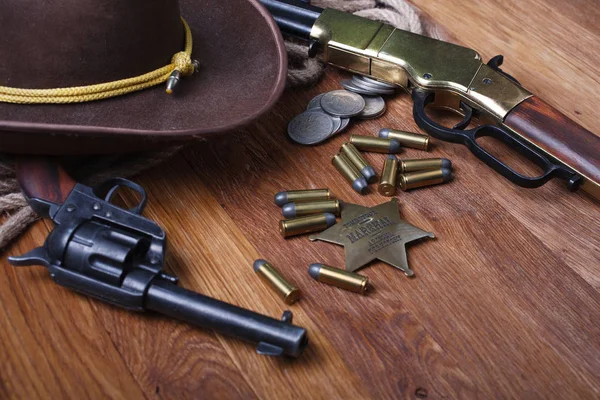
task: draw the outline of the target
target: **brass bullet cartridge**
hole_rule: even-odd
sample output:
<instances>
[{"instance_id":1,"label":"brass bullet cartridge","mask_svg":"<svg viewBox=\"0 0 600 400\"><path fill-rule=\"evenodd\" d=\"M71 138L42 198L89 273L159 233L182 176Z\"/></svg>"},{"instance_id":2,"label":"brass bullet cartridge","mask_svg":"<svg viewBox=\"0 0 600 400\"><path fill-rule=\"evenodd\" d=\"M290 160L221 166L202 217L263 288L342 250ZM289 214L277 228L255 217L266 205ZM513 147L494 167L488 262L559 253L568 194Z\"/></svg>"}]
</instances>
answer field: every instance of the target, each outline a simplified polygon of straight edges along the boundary
<instances>
[{"instance_id":1,"label":"brass bullet cartridge","mask_svg":"<svg viewBox=\"0 0 600 400\"><path fill-rule=\"evenodd\" d=\"M281 207L288 203L312 202L313 201L328 200L332 197L329 189L310 189L308 190L302 190L284 191L280 192L275 195L275 204Z\"/></svg>"},{"instance_id":2,"label":"brass bullet cartridge","mask_svg":"<svg viewBox=\"0 0 600 400\"><path fill-rule=\"evenodd\" d=\"M380 129L379 136L380 138L396 139L402 146L407 147L413 148L421 150L428 151L429 145L429 136L421 134L397 130L388 128Z\"/></svg>"},{"instance_id":3,"label":"brass bullet cartridge","mask_svg":"<svg viewBox=\"0 0 600 400\"><path fill-rule=\"evenodd\" d=\"M396 186L398 171L398 162L397 158L393 155L389 155L384 164L378 188L378 191L381 195L390 197L395 195L396 191Z\"/></svg>"},{"instance_id":4,"label":"brass bullet cartridge","mask_svg":"<svg viewBox=\"0 0 600 400\"><path fill-rule=\"evenodd\" d=\"M453 179L452 171L446 168L440 168L442 169L427 171L421 171L398 175L399 182L400 186L403 191L421 187L434 185L447 182Z\"/></svg>"},{"instance_id":5,"label":"brass bullet cartridge","mask_svg":"<svg viewBox=\"0 0 600 400\"><path fill-rule=\"evenodd\" d=\"M344 154L338 154L332 158L332 163L335 167L344 177L351 184L353 189L357 192L361 194L365 194L368 189L368 184L366 180L360 172Z\"/></svg>"},{"instance_id":6,"label":"brass bullet cartridge","mask_svg":"<svg viewBox=\"0 0 600 400\"><path fill-rule=\"evenodd\" d=\"M422 159L400 160L398 170L401 174L419 171L431 170L435 170L445 168L451 170L452 168L452 164L450 160L443 158L433 158L429 159Z\"/></svg>"},{"instance_id":7,"label":"brass bullet cartridge","mask_svg":"<svg viewBox=\"0 0 600 400\"><path fill-rule=\"evenodd\" d=\"M283 237L287 237L324 230L330 227L336 223L336 218L334 214L328 213L318 214L283 220L280 221L279 226L280 233Z\"/></svg>"},{"instance_id":8,"label":"brass bullet cartridge","mask_svg":"<svg viewBox=\"0 0 600 400\"><path fill-rule=\"evenodd\" d=\"M359 150L371 152L375 152L384 153L394 154L400 152L401 148L400 142L394 139L390 139L378 137L368 136L355 135L351 135L350 142Z\"/></svg>"},{"instance_id":9,"label":"brass bullet cartridge","mask_svg":"<svg viewBox=\"0 0 600 400\"><path fill-rule=\"evenodd\" d=\"M345 143L341 148L341 153L345 155L357 168L363 176L364 176L368 183L374 183L377 177L375 171L371 165L370 166L354 145L350 143Z\"/></svg>"},{"instance_id":10,"label":"brass bullet cartridge","mask_svg":"<svg viewBox=\"0 0 600 400\"><path fill-rule=\"evenodd\" d=\"M308 272L311 277L317 281L334 286L338 287L342 289L362 294L365 294L368 288L369 278L355 273L354 273L339 269L326 265L318 263L314 263L309 266Z\"/></svg>"},{"instance_id":11,"label":"brass bullet cartridge","mask_svg":"<svg viewBox=\"0 0 600 400\"><path fill-rule=\"evenodd\" d=\"M285 218L294 218L296 217L314 214L330 213L340 217L342 202L339 200L325 200L323 201L305 203L289 203L283 206L282 213Z\"/></svg>"},{"instance_id":12,"label":"brass bullet cartridge","mask_svg":"<svg viewBox=\"0 0 600 400\"><path fill-rule=\"evenodd\" d=\"M254 271L270 286L280 295L286 304L292 304L301 298L301 293L299 289L285 280L275 268L268 262L265 260L259 259L254 262L253 267Z\"/></svg>"}]
</instances>

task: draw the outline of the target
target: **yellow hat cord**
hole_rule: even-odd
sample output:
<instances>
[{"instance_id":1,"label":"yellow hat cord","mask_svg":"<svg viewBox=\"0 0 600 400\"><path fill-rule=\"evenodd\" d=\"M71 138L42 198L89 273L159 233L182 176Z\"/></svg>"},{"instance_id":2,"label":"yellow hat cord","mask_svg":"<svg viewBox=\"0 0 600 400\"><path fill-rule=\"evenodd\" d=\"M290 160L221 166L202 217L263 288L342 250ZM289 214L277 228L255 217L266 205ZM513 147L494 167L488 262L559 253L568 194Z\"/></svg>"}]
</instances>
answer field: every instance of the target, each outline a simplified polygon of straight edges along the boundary
<instances>
[{"instance_id":1,"label":"yellow hat cord","mask_svg":"<svg viewBox=\"0 0 600 400\"><path fill-rule=\"evenodd\" d=\"M186 21L181 17L185 30L185 50L174 54L170 64L158 69L140 76L95 85L49 89L25 89L0 86L0 102L23 104L54 104L73 103L93 101L118 96L151 87L162 83L167 82L166 92L170 94L177 83L181 75L188 76L194 73L196 69L196 62L191 59L193 41L191 31Z\"/></svg>"}]
</instances>

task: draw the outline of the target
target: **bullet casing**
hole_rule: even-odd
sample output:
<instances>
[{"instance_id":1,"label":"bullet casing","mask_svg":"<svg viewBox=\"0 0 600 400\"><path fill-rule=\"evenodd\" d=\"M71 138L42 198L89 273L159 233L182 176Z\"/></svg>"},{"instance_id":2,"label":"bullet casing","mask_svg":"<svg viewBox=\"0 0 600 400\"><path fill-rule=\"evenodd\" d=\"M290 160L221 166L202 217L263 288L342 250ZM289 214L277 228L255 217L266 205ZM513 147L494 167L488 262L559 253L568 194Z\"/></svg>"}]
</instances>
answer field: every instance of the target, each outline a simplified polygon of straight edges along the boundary
<instances>
[{"instance_id":1,"label":"bullet casing","mask_svg":"<svg viewBox=\"0 0 600 400\"><path fill-rule=\"evenodd\" d=\"M323 214L318 214L312 215L289 219L281 220L279 224L280 233L283 237L287 237L324 230L335 224L336 219L335 214L325 213Z\"/></svg>"},{"instance_id":2,"label":"bullet casing","mask_svg":"<svg viewBox=\"0 0 600 400\"><path fill-rule=\"evenodd\" d=\"M352 272L339 269L323 264L311 264L309 268L309 274L311 277L319 282L331 285L346 290L362 294L365 294L368 288L369 278Z\"/></svg>"},{"instance_id":3,"label":"bullet casing","mask_svg":"<svg viewBox=\"0 0 600 400\"><path fill-rule=\"evenodd\" d=\"M282 210L284 217L291 218L315 214L330 213L340 217L341 210L341 202L338 200L323 200L325 201L320 201L301 203L289 203L284 206Z\"/></svg>"},{"instance_id":4,"label":"bullet casing","mask_svg":"<svg viewBox=\"0 0 600 400\"><path fill-rule=\"evenodd\" d=\"M390 197L395 195L396 191L397 178L398 172L398 161L396 157L391 155L385 160L378 188L378 192L382 195Z\"/></svg>"},{"instance_id":5,"label":"bullet casing","mask_svg":"<svg viewBox=\"0 0 600 400\"><path fill-rule=\"evenodd\" d=\"M383 138L394 139L398 141L402 146L421 150L428 151L430 139L428 135L426 135L387 128L385 128L379 131L379 136Z\"/></svg>"},{"instance_id":6,"label":"bullet casing","mask_svg":"<svg viewBox=\"0 0 600 400\"><path fill-rule=\"evenodd\" d=\"M393 154L400 152L401 148L400 142L394 139L389 139L380 137L368 136L355 135L351 135L350 142L359 150L363 151L384 153Z\"/></svg>"},{"instance_id":7,"label":"bullet casing","mask_svg":"<svg viewBox=\"0 0 600 400\"><path fill-rule=\"evenodd\" d=\"M428 171L421 171L403 174L398 175L399 183L402 190L404 191L421 187L430 186L446 182L452 180L452 174L450 170L445 168Z\"/></svg>"},{"instance_id":8,"label":"bullet casing","mask_svg":"<svg viewBox=\"0 0 600 400\"><path fill-rule=\"evenodd\" d=\"M344 143L340 149L342 154L344 154L366 179L368 183L373 183L376 179L376 174L373 168L364 158L360 153L358 149L351 143Z\"/></svg>"},{"instance_id":9,"label":"bullet casing","mask_svg":"<svg viewBox=\"0 0 600 400\"><path fill-rule=\"evenodd\" d=\"M438 170L444 168L452 169L452 164L449 159L441 158L431 158L429 159L420 159L400 160L398 170L401 174L419 171L432 170Z\"/></svg>"},{"instance_id":10,"label":"bullet casing","mask_svg":"<svg viewBox=\"0 0 600 400\"><path fill-rule=\"evenodd\" d=\"M289 203L312 202L314 201L329 200L331 199L331 194L329 189L325 188L326 189L314 189L302 190L284 191L280 192L275 195L275 204L281 207Z\"/></svg>"},{"instance_id":11,"label":"bullet casing","mask_svg":"<svg viewBox=\"0 0 600 400\"><path fill-rule=\"evenodd\" d=\"M368 183L364 177L353 163L349 160L347 156L343 154L337 154L332 158L332 163L335 167L344 177L352 186L354 190L361 194L365 193L368 187Z\"/></svg>"},{"instance_id":12,"label":"bullet casing","mask_svg":"<svg viewBox=\"0 0 600 400\"><path fill-rule=\"evenodd\" d=\"M301 293L299 289L285 280L277 270L268 262L264 260L256 260L253 266L254 270L261 278L264 281L276 291L282 298L286 304L292 304L301 298Z\"/></svg>"}]
</instances>

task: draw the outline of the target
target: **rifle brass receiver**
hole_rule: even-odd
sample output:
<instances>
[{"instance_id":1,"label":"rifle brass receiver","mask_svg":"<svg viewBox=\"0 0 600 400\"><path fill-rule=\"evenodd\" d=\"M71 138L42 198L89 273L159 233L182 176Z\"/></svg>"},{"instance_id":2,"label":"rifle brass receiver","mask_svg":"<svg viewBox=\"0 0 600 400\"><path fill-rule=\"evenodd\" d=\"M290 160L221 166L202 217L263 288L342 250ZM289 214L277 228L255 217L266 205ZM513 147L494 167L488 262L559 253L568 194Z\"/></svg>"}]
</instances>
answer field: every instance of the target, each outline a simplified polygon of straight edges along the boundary
<instances>
[{"instance_id":1,"label":"rifle brass receiver","mask_svg":"<svg viewBox=\"0 0 600 400\"><path fill-rule=\"evenodd\" d=\"M513 108L533 95L500 72L482 62L481 56L474 50L394 28L392 26L333 9L325 9L316 21L311 30L311 39L316 41L323 47L325 60L338 67L401 86L408 90L419 88L429 91L452 93L458 95L459 99L450 100L448 95L437 97L447 99L449 108L459 110L460 100L489 116L500 123Z\"/></svg>"}]
</instances>

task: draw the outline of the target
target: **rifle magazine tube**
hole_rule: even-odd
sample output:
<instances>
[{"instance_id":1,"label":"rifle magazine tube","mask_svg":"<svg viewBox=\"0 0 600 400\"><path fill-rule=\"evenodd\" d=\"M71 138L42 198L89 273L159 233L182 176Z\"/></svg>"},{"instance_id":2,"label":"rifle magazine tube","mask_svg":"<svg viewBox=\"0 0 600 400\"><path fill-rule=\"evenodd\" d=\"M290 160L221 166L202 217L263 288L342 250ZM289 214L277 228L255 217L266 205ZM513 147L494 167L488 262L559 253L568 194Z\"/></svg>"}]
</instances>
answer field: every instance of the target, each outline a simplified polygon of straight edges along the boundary
<instances>
[{"instance_id":1,"label":"rifle magazine tube","mask_svg":"<svg viewBox=\"0 0 600 400\"><path fill-rule=\"evenodd\" d=\"M286 204L291 203L309 202L325 200L331 200L331 194L329 189L310 189L308 190L304 190L284 191L280 192L275 195L275 204L282 207Z\"/></svg>"},{"instance_id":2,"label":"rifle magazine tube","mask_svg":"<svg viewBox=\"0 0 600 400\"><path fill-rule=\"evenodd\" d=\"M264 354L297 357L301 355L308 342L306 329L217 300L182 288L178 286L157 278L150 286L145 297L145 307L150 310L205 328L211 329L220 333L259 344L258 351Z\"/></svg>"},{"instance_id":3,"label":"rifle magazine tube","mask_svg":"<svg viewBox=\"0 0 600 400\"><path fill-rule=\"evenodd\" d=\"M393 155L389 155L387 159L385 160L378 188L378 191L381 195L390 197L395 195L396 191L396 187L398 171L398 162L397 158Z\"/></svg>"},{"instance_id":4,"label":"rifle magazine tube","mask_svg":"<svg viewBox=\"0 0 600 400\"><path fill-rule=\"evenodd\" d=\"M453 179L453 175L451 170L444 168L441 169L428 171L421 171L398 175L400 187L404 191L421 187L430 186L447 182Z\"/></svg>"},{"instance_id":5,"label":"rifle magazine tube","mask_svg":"<svg viewBox=\"0 0 600 400\"><path fill-rule=\"evenodd\" d=\"M335 214L325 213L323 214L318 214L283 220L280 221L279 226L280 234L285 238L297 235L320 231L327 229L336 223L336 219Z\"/></svg>"},{"instance_id":6,"label":"rifle magazine tube","mask_svg":"<svg viewBox=\"0 0 600 400\"><path fill-rule=\"evenodd\" d=\"M308 273L314 279L319 282L331 285L346 290L362 294L367 293L369 278L355 273L354 273L329 266L324 264L314 263L309 266Z\"/></svg>"},{"instance_id":7,"label":"rifle magazine tube","mask_svg":"<svg viewBox=\"0 0 600 400\"><path fill-rule=\"evenodd\" d=\"M282 213L285 218L292 218L315 214L329 213L340 216L342 202L339 200L323 200L325 201L320 201L304 203L287 203L282 209Z\"/></svg>"},{"instance_id":8,"label":"rifle magazine tube","mask_svg":"<svg viewBox=\"0 0 600 400\"><path fill-rule=\"evenodd\" d=\"M443 158L433 158L429 159L418 159L400 160L399 163L399 169L398 169L401 174L419 171L436 170L444 168L452 170L452 163L450 160Z\"/></svg>"},{"instance_id":9,"label":"rifle magazine tube","mask_svg":"<svg viewBox=\"0 0 600 400\"><path fill-rule=\"evenodd\" d=\"M332 159L332 163L334 166L347 181L351 184L353 189L360 194L366 194L368 188L368 184L364 176L360 172L356 166L343 154L336 154Z\"/></svg>"},{"instance_id":10,"label":"rifle magazine tube","mask_svg":"<svg viewBox=\"0 0 600 400\"><path fill-rule=\"evenodd\" d=\"M281 275L270 263L265 260L259 259L254 262L253 267L254 270L261 278L265 282L276 291L286 304L290 305L301 299L301 293L299 289L284 279Z\"/></svg>"},{"instance_id":11,"label":"rifle magazine tube","mask_svg":"<svg viewBox=\"0 0 600 400\"><path fill-rule=\"evenodd\" d=\"M387 128L382 128L379 133L379 137L383 138L394 139L398 141L402 146L426 151L429 150L430 136L417 133L403 131Z\"/></svg>"},{"instance_id":12,"label":"rifle magazine tube","mask_svg":"<svg viewBox=\"0 0 600 400\"><path fill-rule=\"evenodd\" d=\"M357 168L363 176L364 176L368 183L374 183L377 177L375 171L371 165L365 160L358 150L353 144L349 143L344 143L341 148L341 153L345 155Z\"/></svg>"},{"instance_id":13,"label":"rifle magazine tube","mask_svg":"<svg viewBox=\"0 0 600 400\"><path fill-rule=\"evenodd\" d=\"M371 136L351 135L350 141L357 149L362 151L384 153L391 154L395 154L400 152L401 148L401 144L398 140Z\"/></svg>"}]
</instances>

